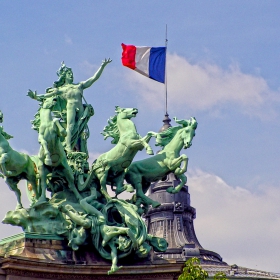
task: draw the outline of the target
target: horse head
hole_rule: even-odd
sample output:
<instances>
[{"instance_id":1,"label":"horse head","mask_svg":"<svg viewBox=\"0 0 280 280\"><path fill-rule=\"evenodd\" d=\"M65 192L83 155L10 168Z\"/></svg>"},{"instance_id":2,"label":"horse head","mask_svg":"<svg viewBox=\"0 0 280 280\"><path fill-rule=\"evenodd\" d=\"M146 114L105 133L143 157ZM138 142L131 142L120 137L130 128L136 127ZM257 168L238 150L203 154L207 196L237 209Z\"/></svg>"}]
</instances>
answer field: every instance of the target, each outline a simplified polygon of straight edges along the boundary
<instances>
[{"instance_id":1,"label":"horse head","mask_svg":"<svg viewBox=\"0 0 280 280\"><path fill-rule=\"evenodd\" d=\"M187 125L182 128L181 137L183 139L184 143L184 149L185 149L189 148L192 144L192 140L195 135L195 131L197 127L197 122L195 118L194 117L190 117L192 118L188 121L188 125Z\"/></svg>"},{"instance_id":2,"label":"horse head","mask_svg":"<svg viewBox=\"0 0 280 280\"><path fill-rule=\"evenodd\" d=\"M118 106L115 107L115 112L119 115L117 116L123 119L131 119L132 117L136 117L137 113L138 113L138 109L134 108L122 108Z\"/></svg>"},{"instance_id":3,"label":"horse head","mask_svg":"<svg viewBox=\"0 0 280 280\"><path fill-rule=\"evenodd\" d=\"M8 211L8 213L7 213L2 221L3 224L10 224L16 226L20 226L24 229L27 228L28 223L29 219L29 215L26 209L23 208L12 211Z\"/></svg>"},{"instance_id":4,"label":"horse head","mask_svg":"<svg viewBox=\"0 0 280 280\"><path fill-rule=\"evenodd\" d=\"M51 97L49 97L45 99L44 100L42 106L43 109L52 109L57 102L57 97L55 96Z\"/></svg>"}]
</instances>

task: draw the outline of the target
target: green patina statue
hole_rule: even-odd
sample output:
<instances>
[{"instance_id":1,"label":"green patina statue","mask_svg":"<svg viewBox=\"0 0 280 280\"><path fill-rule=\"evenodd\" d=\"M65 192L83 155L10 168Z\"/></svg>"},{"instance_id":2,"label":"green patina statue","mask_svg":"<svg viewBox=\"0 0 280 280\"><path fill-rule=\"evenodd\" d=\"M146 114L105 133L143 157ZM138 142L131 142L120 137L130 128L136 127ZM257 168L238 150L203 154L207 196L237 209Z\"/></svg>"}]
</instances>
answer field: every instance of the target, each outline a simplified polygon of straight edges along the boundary
<instances>
[{"instance_id":1,"label":"green patina statue","mask_svg":"<svg viewBox=\"0 0 280 280\"><path fill-rule=\"evenodd\" d=\"M26 154L18 152L12 149L9 144L8 139L12 138L12 136L8 134L4 131L2 126L0 126L0 171L6 183L11 190L15 192L17 199L17 208L22 208L21 193L17 186L17 185L21 179L28 180L35 192L36 197L38 198L37 185L36 179L35 166L33 162L30 157ZM3 115L1 111L1 123L3 120Z\"/></svg>"},{"instance_id":2,"label":"green patina statue","mask_svg":"<svg viewBox=\"0 0 280 280\"><path fill-rule=\"evenodd\" d=\"M166 176L168 173L173 172L182 182L174 188L171 187L166 190L170 193L175 193L179 192L186 182L188 178L183 174L187 171L188 157L185 155L179 155L182 148L188 149L192 144L192 140L195 135L195 131L197 127L197 122L195 118L191 118L190 120L185 121L186 125L167 128L167 130L157 134L156 139L157 146L162 146L163 148L157 155L140 161L133 162L128 168L125 175L126 181L131 184L136 191L136 196L135 203L141 212L140 206L144 205L144 209L148 209L145 206L152 205L154 208L160 205L157 201L154 201L145 195L151 183L159 180Z\"/></svg>"},{"instance_id":3,"label":"green patina statue","mask_svg":"<svg viewBox=\"0 0 280 280\"><path fill-rule=\"evenodd\" d=\"M95 194L94 191L91 195L81 200L80 204L87 214L85 215L79 213L70 205L66 205L61 207L63 213L65 213L76 225L70 234L69 244L74 250L78 250L79 246L84 244L84 243L88 237L91 239L93 244L104 259L112 260L112 266L108 274L110 274L121 268L117 266L118 259L123 258L133 253L139 258L143 258L147 257L152 247L156 251L164 252L167 248L167 242L162 238L158 238L147 234L145 223L137 213L137 208L126 201L113 199L103 207L102 211L99 211L89 203L94 198ZM110 222L108 219L110 216Z\"/></svg>"},{"instance_id":4,"label":"green patina statue","mask_svg":"<svg viewBox=\"0 0 280 280\"><path fill-rule=\"evenodd\" d=\"M8 141L11 137L0 125L0 175L17 196L17 209L8 212L4 218L3 223L21 227L24 232L30 232L42 235L49 234L68 240L68 245L75 251L88 244L92 244L104 259L110 260L112 264L108 274L113 273L122 267L118 265L118 260L128 256L135 258L146 258L151 250L164 253L168 245L165 239L147 234L146 226L141 217L142 213L147 211L148 207L159 207L160 203L152 200L145 195L151 183L161 179L172 171L182 182L174 188L169 188L167 192L174 193L179 192L187 179L184 174L187 169L188 159L186 155L180 155L181 148L190 148L197 125L195 118L188 120L175 120L178 125L160 133L148 132L145 137L141 137L137 132L135 125L131 119L136 116L139 111L135 108L127 108L115 107L116 116L110 118L102 133L105 139L112 137L113 148L100 156L89 166L88 159L87 140L89 136L88 121L94 113L92 106L87 103L83 104L83 90L91 86L101 75L106 65L110 63L111 59L105 59L93 77L77 84L73 84L73 71L63 63L57 72L59 78L52 87L47 89L45 94L41 95L29 90L27 95L39 102L39 108L32 123L32 128L38 132L38 140L40 147L38 155L31 156L14 151L10 146ZM156 145L161 146L162 150L156 155L140 161L132 162L138 151L145 149L148 155L153 155L153 150L148 143L152 137L156 137ZM27 194L31 204L29 208L23 208L21 201L21 193L17 187L18 182L23 179L27 180ZM137 192L128 200L117 199L117 195L125 191L135 191ZM115 198L111 197L106 189L108 184L115 193ZM0 110L0 122L3 123L3 115ZM46 195L48 190L50 199Z\"/></svg>"},{"instance_id":5,"label":"green patina statue","mask_svg":"<svg viewBox=\"0 0 280 280\"><path fill-rule=\"evenodd\" d=\"M60 176L65 179L69 187L73 192L78 200L82 198L75 186L73 172L68 164L66 154L61 143L60 137L66 137L66 131L61 125L58 119L52 119L51 109L56 105L56 97L49 97L44 100L42 106L39 110L40 120L39 130L39 135L38 139L41 146L38 157L39 159L37 166L39 172L40 180L40 191L41 195L38 202L45 202L46 200L47 178L48 174L54 175L52 174L58 172Z\"/></svg>"},{"instance_id":6,"label":"green patina statue","mask_svg":"<svg viewBox=\"0 0 280 280\"><path fill-rule=\"evenodd\" d=\"M150 132L143 138L138 134L135 126L130 118L135 117L138 112L137 108L121 108L116 105L116 111L117 115L112 118L108 121L108 125L104 129L103 133L104 138L111 137L113 138L112 143L117 145L109 151L99 156L92 166L92 172L98 180L100 184L102 193L108 202L111 198L107 192L106 184L110 184L113 191L115 185L116 187L115 191L117 195L125 190L124 183L125 170L131 163L134 157L139 150L146 149L148 154L154 154L148 143L152 136L157 134L153 132Z\"/></svg>"},{"instance_id":7,"label":"green patina statue","mask_svg":"<svg viewBox=\"0 0 280 280\"><path fill-rule=\"evenodd\" d=\"M30 90L28 92L28 96L34 99L41 100L55 95L60 96L61 110L59 110L60 116L66 124L66 129L67 133L65 141L65 147L66 151L72 151L79 141L84 142L86 139L85 130L88 130L87 125L87 121L94 113L92 108L89 104L84 105L82 102L83 98L83 90L90 87L101 75L106 65L111 62L111 59L105 59L95 74L95 75L88 79L77 84L73 84L73 74L72 69L66 66L63 61L57 73L59 79L55 81L53 87L47 89L45 95L38 95ZM81 144L78 151L87 152L85 143Z\"/></svg>"}]
</instances>

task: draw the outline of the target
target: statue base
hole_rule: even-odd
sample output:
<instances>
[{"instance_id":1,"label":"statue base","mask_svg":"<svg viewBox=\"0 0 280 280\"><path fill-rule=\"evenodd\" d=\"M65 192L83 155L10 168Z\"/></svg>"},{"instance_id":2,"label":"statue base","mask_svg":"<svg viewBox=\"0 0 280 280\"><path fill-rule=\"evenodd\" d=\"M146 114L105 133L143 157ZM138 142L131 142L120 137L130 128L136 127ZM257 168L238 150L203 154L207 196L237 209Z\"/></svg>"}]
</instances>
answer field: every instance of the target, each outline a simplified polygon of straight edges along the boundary
<instances>
[{"instance_id":1,"label":"statue base","mask_svg":"<svg viewBox=\"0 0 280 280\"><path fill-rule=\"evenodd\" d=\"M0 260L1 264L0 273L0 280L14 280L53 279L101 279L123 279L132 280L139 279L152 280L157 279L166 280L177 279L179 275L184 262L172 260L170 261L162 259L151 253L148 258L138 261L130 259L121 259L117 265L124 266L113 274L108 276L106 272L110 270L111 265L111 261L107 261L101 258L94 248L88 246L82 247L77 251L73 251L67 244L68 241L55 235L28 233L22 233L4 239L0 241Z\"/></svg>"}]
</instances>

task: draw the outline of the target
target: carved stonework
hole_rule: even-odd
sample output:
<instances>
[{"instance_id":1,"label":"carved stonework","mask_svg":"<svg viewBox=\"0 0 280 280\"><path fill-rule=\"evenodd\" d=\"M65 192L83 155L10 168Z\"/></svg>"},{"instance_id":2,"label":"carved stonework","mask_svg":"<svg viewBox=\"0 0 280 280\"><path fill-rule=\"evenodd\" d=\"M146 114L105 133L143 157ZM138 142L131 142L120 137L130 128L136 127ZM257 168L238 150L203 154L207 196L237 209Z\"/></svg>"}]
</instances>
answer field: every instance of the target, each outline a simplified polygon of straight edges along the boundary
<instances>
[{"instance_id":1,"label":"carved stonework","mask_svg":"<svg viewBox=\"0 0 280 280\"><path fill-rule=\"evenodd\" d=\"M151 185L149 197L152 199L160 202L161 206L155 209L151 208L145 216L149 233L159 237L165 237L169 245L166 251L162 253L155 253L162 258L167 259L186 260L187 258L194 257L199 257L203 263L213 263L222 265L226 265L226 263L222 261L222 259L217 253L203 249L198 240L195 233L193 222L196 216L196 211L190 204L190 195L188 192L188 188L186 184L178 194L167 193L166 190L171 187L175 187L179 184L177 177L171 172L164 180L161 180Z\"/></svg>"}]
</instances>

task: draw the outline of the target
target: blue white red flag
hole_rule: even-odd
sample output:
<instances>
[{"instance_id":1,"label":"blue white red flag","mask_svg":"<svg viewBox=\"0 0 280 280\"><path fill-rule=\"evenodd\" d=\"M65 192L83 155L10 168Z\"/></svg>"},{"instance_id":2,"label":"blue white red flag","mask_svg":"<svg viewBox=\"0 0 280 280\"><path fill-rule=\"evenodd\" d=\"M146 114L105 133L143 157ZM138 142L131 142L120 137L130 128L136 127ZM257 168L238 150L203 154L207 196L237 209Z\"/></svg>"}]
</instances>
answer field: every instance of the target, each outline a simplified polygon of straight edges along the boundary
<instances>
[{"instance_id":1,"label":"blue white red flag","mask_svg":"<svg viewBox=\"0 0 280 280\"><path fill-rule=\"evenodd\" d=\"M128 45L122 44L122 50L123 48L122 57L122 63L123 65L132 69L145 76L162 83L165 83L165 73L166 51L166 47L139 47L132 45Z\"/></svg>"}]
</instances>

